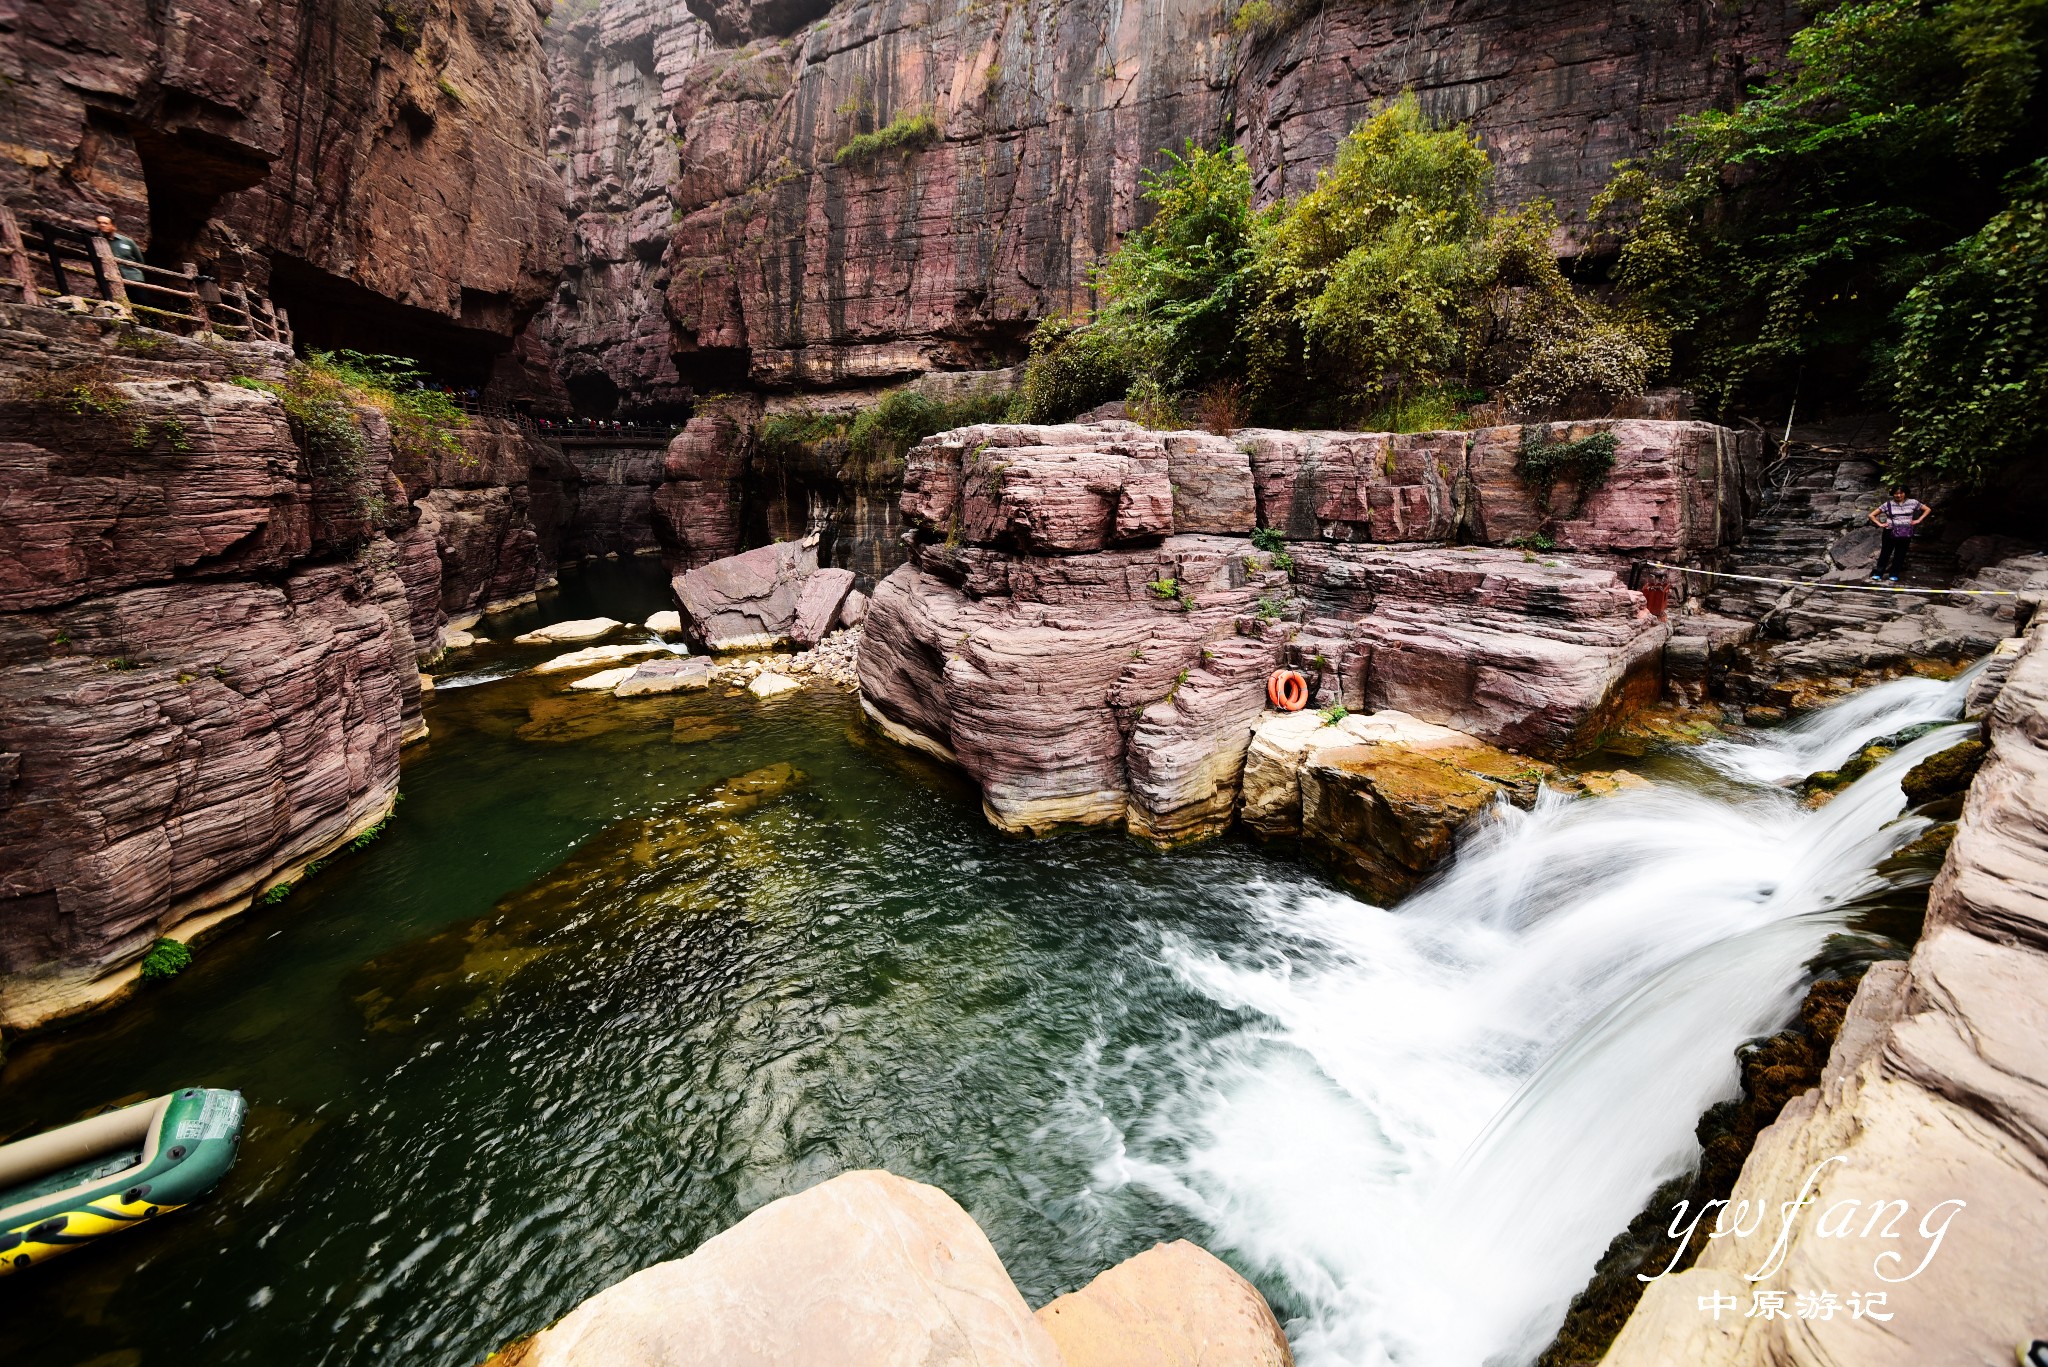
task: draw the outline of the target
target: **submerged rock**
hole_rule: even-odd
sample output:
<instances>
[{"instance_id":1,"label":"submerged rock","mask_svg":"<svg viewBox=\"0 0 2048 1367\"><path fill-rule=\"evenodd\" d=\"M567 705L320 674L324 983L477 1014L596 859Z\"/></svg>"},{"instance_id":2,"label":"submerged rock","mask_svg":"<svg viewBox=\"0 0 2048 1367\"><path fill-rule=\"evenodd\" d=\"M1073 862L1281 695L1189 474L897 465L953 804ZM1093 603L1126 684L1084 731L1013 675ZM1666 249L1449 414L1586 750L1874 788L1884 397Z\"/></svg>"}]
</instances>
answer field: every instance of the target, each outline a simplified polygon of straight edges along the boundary
<instances>
[{"instance_id":1,"label":"submerged rock","mask_svg":"<svg viewBox=\"0 0 2048 1367\"><path fill-rule=\"evenodd\" d=\"M670 741L675 744L695 744L737 734L743 729L737 724L709 717L695 716L676 717L671 724Z\"/></svg>"},{"instance_id":2,"label":"submerged rock","mask_svg":"<svg viewBox=\"0 0 2048 1367\"><path fill-rule=\"evenodd\" d=\"M564 621L548 625L513 637L516 644L537 644L570 643L594 640L620 628L624 624L608 617Z\"/></svg>"},{"instance_id":3,"label":"submerged rock","mask_svg":"<svg viewBox=\"0 0 2048 1367\"><path fill-rule=\"evenodd\" d=\"M668 653L668 647L655 643L589 647L554 657L534 667L534 672L540 674L560 672L611 664L649 655Z\"/></svg>"},{"instance_id":4,"label":"submerged rock","mask_svg":"<svg viewBox=\"0 0 2048 1367\"><path fill-rule=\"evenodd\" d=\"M1189 1241L1162 1243L1103 1272L1081 1289L1055 1299L1037 1311L1036 1318L1050 1333L1067 1367L1292 1367L1293 1359L1282 1328L1259 1292L1225 1263Z\"/></svg>"},{"instance_id":5,"label":"submerged rock","mask_svg":"<svg viewBox=\"0 0 2048 1367\"><path fill-rule=\"evenodd\" d=\"M671 693L688 689L709 688L712 678L712 667L709 661L701 658L665 658L646 662L637 666L613 691L620 698Z\"/></svg>"}]
</instances>

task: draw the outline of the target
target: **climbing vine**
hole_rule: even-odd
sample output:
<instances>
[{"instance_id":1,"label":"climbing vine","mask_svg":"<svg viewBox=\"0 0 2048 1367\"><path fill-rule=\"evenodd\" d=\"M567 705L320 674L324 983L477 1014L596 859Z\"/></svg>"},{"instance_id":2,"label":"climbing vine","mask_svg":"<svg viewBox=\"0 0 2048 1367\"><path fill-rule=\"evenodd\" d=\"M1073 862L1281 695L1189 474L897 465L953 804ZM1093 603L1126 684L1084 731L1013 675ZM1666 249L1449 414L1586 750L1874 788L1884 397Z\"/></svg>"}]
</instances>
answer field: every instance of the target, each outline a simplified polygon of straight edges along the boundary
<instances>
[{"instance_id":1,"label":"climbing vine","mask_svg":"<svg viewBox=\"0 0 2048 1367\"><path fill-rule=\"evenodd\" d=\"M1568 476L1573 480L1578 495L1573 510L1604 483L1615 462L1616 438L1608 432L1577 439L1551 440L1534 427L1524 428L1515 466L1516 473L1536 491L1540 506L1547 513L1551 511L1551 497L1558 478Z\"/></svg>"}]
</instances>

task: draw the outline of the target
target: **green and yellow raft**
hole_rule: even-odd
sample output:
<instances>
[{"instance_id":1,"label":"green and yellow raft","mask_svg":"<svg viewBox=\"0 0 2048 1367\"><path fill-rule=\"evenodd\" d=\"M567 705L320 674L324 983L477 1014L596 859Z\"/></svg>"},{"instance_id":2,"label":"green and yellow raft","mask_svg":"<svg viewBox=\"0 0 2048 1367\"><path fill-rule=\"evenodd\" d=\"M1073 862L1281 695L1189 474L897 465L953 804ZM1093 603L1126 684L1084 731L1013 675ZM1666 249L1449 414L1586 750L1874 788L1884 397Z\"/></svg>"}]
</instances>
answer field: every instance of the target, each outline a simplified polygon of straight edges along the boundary
<instances>
[{"instance_id":1,"label":"green and yellow raft","mask_svg":"<svg viewBox=\"0 0 2048 1367\"><path fill-rule=\"evenodd\" d=\"M78 1246L191 1203L214 1188L234 1162L246 1109L239 1092L193 1087L0 1146L0 1276L11 1274Z\"/></svg>"}]
</instances>

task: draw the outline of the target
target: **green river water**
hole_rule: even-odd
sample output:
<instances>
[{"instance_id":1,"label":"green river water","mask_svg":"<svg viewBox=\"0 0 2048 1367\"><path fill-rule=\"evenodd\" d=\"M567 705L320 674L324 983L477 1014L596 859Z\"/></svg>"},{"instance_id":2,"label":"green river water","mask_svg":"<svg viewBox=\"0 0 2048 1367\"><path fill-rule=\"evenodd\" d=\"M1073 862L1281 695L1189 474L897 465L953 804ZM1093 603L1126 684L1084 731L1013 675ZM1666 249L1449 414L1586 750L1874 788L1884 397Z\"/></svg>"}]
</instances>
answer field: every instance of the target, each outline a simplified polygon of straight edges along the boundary
<instances>
[{"instance_id":1,"label":"green river water","mask_svg":"<svg viewBox=\"0 0 2048 1367\"><path fill-rule=\"evenodd\" d=\"M487 644L444 668L388 830L202 946L191 969L102 1017L16 1045L0 1074L0 1140L189 1084L241 1089L252 1105L241 1159L211 1200L0 1282L0 1336L8 1361L110 1367L261 1363L466 1367L639 1268L684 1254L764 1203L850 1168L877 1166L944 1187L977 1219L1034 1306L1162 1239L1192 1237L1252 1276L1286 1323L1303 1366L1465 1367L1533 1358L1612 1234L1696 1154L1694 1120L1735 1088L1735 1048L1787 1020L1816 964L1895 954L1912 941L1929 868L1869 874L1928 820L1899 816L1901 768L1951 742L1936 728L1818 812L1802 807L1777 780L1844 762L1867 735L1920 734L1960 706L1960 685L1901 679L1778 734L1631 762L1668 782L1592 802L1552 795L1469 836L1443 877L1389 911L1350 898L1297 858L1230 838L1167 854L1109 832L1020 841L993 831L961 777L875 737L847 693L821 684L767 703L718 691L628 702L564 691L567 676L521 674L551 649ZM636 621L667 603L658 565L587 564L532 608L484 623L489 636L598 612Z\"/></svg>"},{"instance_id":2,"label":"green river water","mask_svg":"<svg viewBox=\"0 0 2048 1367\"><path fill-rule=\"evenodd\" d=\"M960 780L867 734L849 695L823 685L763 706L751 698L563 699L560 677L444 689L427 704L431 738L406 752L402 802L386 833L202 947L191 970L107 1015L15 1047L0 1076L0 1136L14 1137L183 1084L240 1088L253 1107L240 1161L211 1201L0 1284L0 1337L10 1361L119 1367L179 1363L470 1364L633 1270L686 1252L762 1203L850 1167L879 1166L945 1187L981 1221L1034 1305L1161 1238L1202 1234L1186 1216L1129 1188L1105 1197L1089 1181L1105 1145L1102 1108L1142 1110L1145 1076L1122 1074L1120 1097L1095 1096L1105 1057L1232 1028L1239 1016L1190 991L1156 961L1162 930L1227 947L1244 888L1315 877L1235 841L1165 856L1110 834L1021 843L992 831ZM490 635L600 610L631 619L665 605L656 566L592 564L535 609L481 626ZM535 662L545 648L478 650L462 669Z\"/></svg>"}]
</instances>

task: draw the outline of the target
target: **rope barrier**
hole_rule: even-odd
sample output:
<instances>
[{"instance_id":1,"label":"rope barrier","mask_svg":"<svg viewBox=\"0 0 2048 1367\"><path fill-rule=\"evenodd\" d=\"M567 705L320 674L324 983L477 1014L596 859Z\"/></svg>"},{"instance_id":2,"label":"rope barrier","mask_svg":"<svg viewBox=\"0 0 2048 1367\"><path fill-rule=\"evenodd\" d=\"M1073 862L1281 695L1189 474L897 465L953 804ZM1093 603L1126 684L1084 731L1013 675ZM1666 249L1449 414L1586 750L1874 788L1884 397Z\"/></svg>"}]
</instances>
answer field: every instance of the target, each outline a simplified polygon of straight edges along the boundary
<instances>
[{"instance_id":1,"label":"rope barrier","mask_svg":"<svg viewBox=\"0 0 2048 1367\"><path fill-rule=\"evenodd\" d=\"M1785 579L1705 570L1650 561L1645 563L1653 567L1685 574L1807 588L1862 591L1897 594L1928 594L1970 596L2019 596L2019 592L2012 590L1950 589L1925 588L1892 584L1846 583Z\"/></svg>"}]
</instances>

